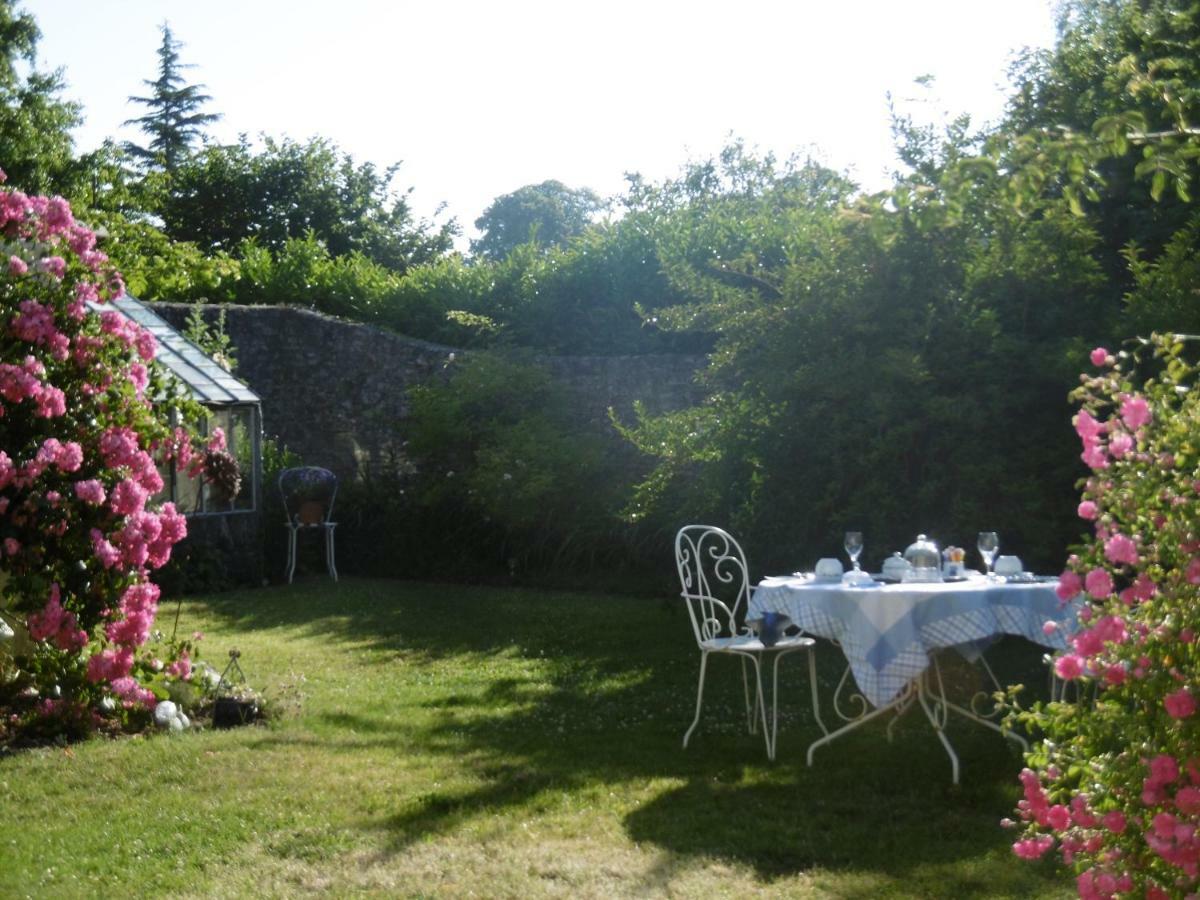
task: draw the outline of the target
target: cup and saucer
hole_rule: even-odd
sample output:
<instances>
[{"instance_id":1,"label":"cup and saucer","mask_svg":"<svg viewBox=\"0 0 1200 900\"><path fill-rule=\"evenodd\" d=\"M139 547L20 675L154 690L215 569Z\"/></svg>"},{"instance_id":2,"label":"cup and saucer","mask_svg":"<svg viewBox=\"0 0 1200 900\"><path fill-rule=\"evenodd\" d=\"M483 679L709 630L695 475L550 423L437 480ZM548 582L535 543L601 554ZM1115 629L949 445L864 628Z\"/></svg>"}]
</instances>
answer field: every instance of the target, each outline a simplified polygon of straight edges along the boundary
<instances>
[{"instance_id":1,"label":"cup and saucer","mask_svg":"<svg viewBox=\"0 0 1200 900\"><path fill-rule=\"evenodd\" d=\"M843 568L841 562L835 558L823 558L817 561L815 569L814 578L814 582L828 584L841 583L843 575Z\"/></svg>"}]
</instances>

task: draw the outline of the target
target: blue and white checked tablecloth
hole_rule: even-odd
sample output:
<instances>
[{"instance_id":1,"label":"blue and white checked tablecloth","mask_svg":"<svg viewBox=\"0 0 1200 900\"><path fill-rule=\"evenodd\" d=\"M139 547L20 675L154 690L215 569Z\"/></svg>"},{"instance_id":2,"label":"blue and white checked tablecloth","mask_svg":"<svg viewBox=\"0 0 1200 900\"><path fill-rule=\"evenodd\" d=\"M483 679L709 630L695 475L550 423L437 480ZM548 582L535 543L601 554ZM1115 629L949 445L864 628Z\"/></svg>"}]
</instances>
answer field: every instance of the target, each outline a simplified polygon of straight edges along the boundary
<instances>
[{"instance_id":1,"label":"blue and white checked tablecloth","mask_svg":"<svg viewBox=\"0 0 1200 900\"><path fill-rule=\"evenodd\" d=\"M1009 584L977 579L959 583L891 584L868 588L816 583L802 576L767 577L753 590L746 619L752 621L768 611L783 613L806 633L839 641L861 693L876 707L886 705L928 667L930 650L954 646L969 658L976 658L982 650L969 645L1007 634L1021 636L1047 647L1063 649L1076 626L1077 604L1062 604L1056 594L1057 583ZM1050 636L1042 629L1047 619L1061 624Z\"/></svg>"}]
</instances>

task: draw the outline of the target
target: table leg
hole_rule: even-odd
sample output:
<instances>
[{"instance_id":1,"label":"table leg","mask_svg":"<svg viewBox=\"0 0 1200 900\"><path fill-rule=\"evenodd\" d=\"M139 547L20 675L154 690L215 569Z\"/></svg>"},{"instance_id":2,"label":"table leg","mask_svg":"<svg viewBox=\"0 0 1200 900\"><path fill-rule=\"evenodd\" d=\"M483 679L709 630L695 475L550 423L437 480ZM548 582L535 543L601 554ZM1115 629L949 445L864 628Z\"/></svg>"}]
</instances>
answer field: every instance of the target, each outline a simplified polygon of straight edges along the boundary
<instances>
[{"instance_id":1,"label":"table leg","mask_svg":"<svg viewBox=\"0 0 1200 900\"><path fill-rule=\"evenodd\" d=\"M1020 736L985 718L947 699L940 677L940 671L935 663L931 668L937 677L936 690L930 681L930 669L913 679L901 694L887 704L862 715L841 728L817 740L808 747L807 764L812 767L815 750L860 727L869 721L889 712L895 712L896 716L887 726L887 733L890 741L895 722L918 703L950 759L952 770L952 782L957 785L960 778L960 761L944 730L950 711L989 728L1014 741L1028 751L1028 742Z\"/></svg>"},{"instance_id":2,"label":"table leg","mask_svg":"<svg viewBox=\"0 0 1200 900\"><path fill-rule=\"evenodd\" d=\"M909 694L915 687L911 683L896 699L889 703L872 711L866 713L833 732L827 734L810 745L807 752L807 764L812 767L815 750L858 728L877 717L890 711L897 709L910 702Z\"/></svg>"},{"instance_id":3,"label":"table leg","mask_svg":"<svg viewBox=\"0 0 1200 900\"><path fill-rule=\"evenodd\" d=\"M917 688L918 699L925 714L950 758L952 766L952 784L959 785L959 760L943 729L946 717L937 715L930 706L922 679Z\"/></svg>"}]
</instances>

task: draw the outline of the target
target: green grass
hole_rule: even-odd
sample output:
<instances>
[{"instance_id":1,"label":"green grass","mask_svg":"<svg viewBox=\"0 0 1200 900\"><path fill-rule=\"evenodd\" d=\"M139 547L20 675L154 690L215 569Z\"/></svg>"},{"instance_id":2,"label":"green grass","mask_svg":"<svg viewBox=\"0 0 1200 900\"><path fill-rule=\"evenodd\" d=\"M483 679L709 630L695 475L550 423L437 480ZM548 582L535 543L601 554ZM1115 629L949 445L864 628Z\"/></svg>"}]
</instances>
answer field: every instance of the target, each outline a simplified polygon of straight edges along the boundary
<instances>
[{"instance_id":1,"label":"green grass","mask_svg":"<svg viewBox=\"0 0 1200 900\"><path fill-rule=\"evenodd\" d=\"M802 660L789 659L777 763L766 762L761 738L744 732L736 661L712 663L704 721L687 751L679 746L694 704L698 658L682 606L656 599L345 579L200 598L185 603L181 627L205 631L205 655L217 666L235 645L250 682L276 698L286 713L268 726L119 740L24 752L0 760L0 896L292 896L308 894L448 897L767 896L808 897L1066 897L1070 893L1048 865L1017 862L1008 849L1013 837L996 824L1015 806L1020 756L993 732L954 722L950 733L963 761L963 786L951 786L948 761L929 727L915 714L900 721L892 745L875 725L818 752L814 768L804 766L804 749L819 734L808 710ZM1039 652L1013 641L995 658L1012 673L1033 674ZM820 661L827 694L841 671L841 654L822 644Z\"/></svg>"}]
</instances>

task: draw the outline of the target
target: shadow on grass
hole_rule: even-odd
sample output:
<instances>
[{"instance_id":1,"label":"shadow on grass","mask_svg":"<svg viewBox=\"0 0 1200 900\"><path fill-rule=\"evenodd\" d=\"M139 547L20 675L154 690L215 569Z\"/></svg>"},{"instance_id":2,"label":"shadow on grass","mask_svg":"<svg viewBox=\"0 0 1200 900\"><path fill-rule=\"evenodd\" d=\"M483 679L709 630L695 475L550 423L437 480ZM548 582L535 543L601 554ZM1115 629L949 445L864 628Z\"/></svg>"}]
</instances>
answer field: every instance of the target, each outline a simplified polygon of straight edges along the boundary
<instances>
[{"instance_id":1,"label":"shadow on grass","mask_svg":"<svg viewBox=\"0 0 1200 900\"><path fill-rule=\"evenodd\" d=\"M1020 867L1008 861L1009 835L997 826L1016 802L1019 755L994 733L969 725L952 725L949 733L963 763L963 786L951 786L949 760L919 712L902 720L890 744L880 723L818 751L814 768L804 766L805 747L819 735L810 712L802 660L781 666L783 701L777 763L767 763L761 737L746 734L736 662L716 659L710 667L704 719L687 752L680 741L693 713L698 657L684 610L658 600L350 579L206 598L197 605L239 631L286 629L333 643L382 651L378 665L389 666L399 653L418 670L456 657L516 659L531 666L529 677L481 673L423 702L433 721L420 727L369 712L310 712L312 733L263 732L262 744L307 742L346 751L385 748L400 754L415 747L469 768L469 786L437 788L407 801L377 824L388 832L393 852L474 819L521 807L542 808L564 793L654 778L668 782L650 800L619 813L629 838L687 856L715 857L748 865L767 881L819 869L860 871L904 881L920 870L938 870L942 897L1006 893L960 861L972 860L994 872ZM1007 641L991 656L1002 677L1035 673L1040 650ZM828 697L844 666L839 650L822 643L819 653L823 699ZM1037 870L1025 870L1011 892L1037 892ZM970 680L974 669L951 666L951 674Z\"/></svg>"}]
</instances>

